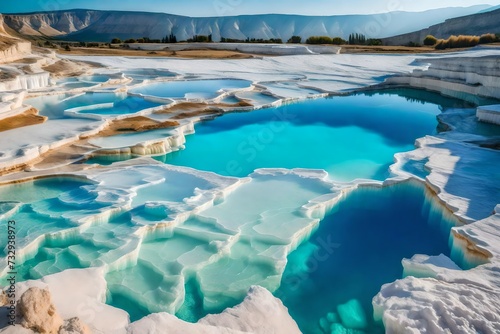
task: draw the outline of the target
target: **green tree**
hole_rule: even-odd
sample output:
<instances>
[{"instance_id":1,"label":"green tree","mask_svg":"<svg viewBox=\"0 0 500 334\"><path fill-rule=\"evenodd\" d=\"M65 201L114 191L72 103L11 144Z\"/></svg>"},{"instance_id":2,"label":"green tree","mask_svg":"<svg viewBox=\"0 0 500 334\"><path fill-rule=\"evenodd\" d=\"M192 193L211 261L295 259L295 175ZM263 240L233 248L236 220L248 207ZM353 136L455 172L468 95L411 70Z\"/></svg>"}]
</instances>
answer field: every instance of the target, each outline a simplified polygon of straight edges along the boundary
<instances>
[{"instance_id":1,"label":"green tree","mask_svg":"<svg viewBox=\"0 0 500 334\"><path fill-rule=\"evenodd\" d=\"M172 33L171 33L168 38L168 43L177 43L177 39L175 35Z\"/></svg>"},{"instance_id":2,"label":"green tree","mask_svg":"<svg viewBox=\"0 0 500 334\"><path fill-rule=\"evenodd\" d=\"M122 43L121 39L117 38L113 38L115 39L112 39L111 44L118 44Z\"/></svg>"},{"instance_id":3,"label":"green tree","mask_svg":"<svg viewBox=\"0 0 500 334\"><path fill-rule=\"evenodd\" d=\"M350 45L365 45L367 41L365 35L357 33L353 33L349 35L349 39L348 40Z\"/></svg>"}]
</instances>

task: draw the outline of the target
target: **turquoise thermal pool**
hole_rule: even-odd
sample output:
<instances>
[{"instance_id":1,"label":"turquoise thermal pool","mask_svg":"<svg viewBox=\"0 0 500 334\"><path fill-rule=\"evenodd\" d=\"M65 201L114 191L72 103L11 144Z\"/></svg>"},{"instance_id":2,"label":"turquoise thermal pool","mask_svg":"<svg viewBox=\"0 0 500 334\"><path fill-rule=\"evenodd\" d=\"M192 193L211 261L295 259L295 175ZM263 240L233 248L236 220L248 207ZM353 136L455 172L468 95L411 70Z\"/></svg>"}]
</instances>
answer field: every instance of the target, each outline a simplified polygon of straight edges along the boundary
<instances>
[{"instance_id":1,"label":"turquoise thermal pool","mask_svg":"<svg viewBox=\"0 0 500 334\"><path fill-rule=\"evenodd\" d=\"M28 99L26 102L38 109L41 115L47 116L52 119L65 118L64 111L69 109L73 109L77 108L78 112L84 114L89 113L103 115L111 115L132 114L142 110L159 106L159 103L151 102L139 97L130 96L125 93L85 93L73 96L64 95L44 96Z\"/></svg>"},{"instance_id":2,"label":"turquoise thermal pool","mask_svg":"<svg viewBox=\"0 0 500 334\"><path fill-rule=\"evenodd\" d=\"M218 92L222 90L232 90L246 88L251 86L251 82L244 80L222 79L215 79L213 80L198 80L162 82L145 85L137 88L131 89L131 93L142 94L148 96L153 96L163 98L184 98L211 99L216 97L220 94Z\"/></svg>"},{"instance_id":3,"label":"turquoise thermal pool","mask_svg":"<svg viewBox=\"0 0 500 334\"><path fill-rule=\"evenodd\" d=\"M259 168L302 168L325 169L334 180L348 181L358 178L383 180L388 177L388 166L393 163L394 153L412 150L416 139L423 136L436 133L437 122L436 118L442 111L438 104L410 100L396 94L378 94L373 96L359 95L311 100L285 106L254 111L250 113L233 113L196 125L196 135L188 136L184 150L155 158L169 164L186 166L230 176L244 176ZM423 92L424 96L437 94ZM208 155L211 159L199 159Z\"/></svg>"},{"instance_id":4,"label":"turquoise thermal pool","mask_svg":"<svg viewBox=\"0 0 500 334\"><path fill-rule=\"evenodd\" d=\"M348 330L360 330L372 333L383 332L382 324L375 324L372 319L373 309L371 303L373 297L379 292L382 285L402 277L403 272L401 264L402 258L410 258L417 253L435 256L442 254L450 256L448 242L451 227L459 225L458 221L440 207L433 203L423 186L407 183L382 189L372 188L363 188L355 191L342 200L322 222L319 228L309 239L288 256L288 263L283 276L281 287L275 293L284 303L304 333L342 333Z\"/></svg>"}]
</instances>

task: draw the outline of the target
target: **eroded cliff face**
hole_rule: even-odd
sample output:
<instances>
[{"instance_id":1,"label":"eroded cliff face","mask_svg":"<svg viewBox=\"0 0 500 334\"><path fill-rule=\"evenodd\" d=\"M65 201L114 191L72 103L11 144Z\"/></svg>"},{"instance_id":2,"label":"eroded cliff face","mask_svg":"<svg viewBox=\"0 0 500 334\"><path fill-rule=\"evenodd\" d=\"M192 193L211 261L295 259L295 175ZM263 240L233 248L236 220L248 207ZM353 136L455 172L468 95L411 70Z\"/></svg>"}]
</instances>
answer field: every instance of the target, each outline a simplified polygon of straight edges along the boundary
<instances>
[{"instance_id":1,"label":"eroded cliff face","mask_svg":"<svg viewBox=\"0 0 500 334\"><path fill-rule=\"evenodd\" d=\"M6 63L14 61L22 58L27 55L31 54L31 43L29 42L17 40L12 40L12 41L5 43L0 42L0 63ZM2 43L6 47L2 49ZM3 37L0 37L0 41L1 39Z\"/></svg>"},{"instance_id":2,"label":"eroded cliff face","mask_svg":"<svg viewBox=\"0 0 500 334\"><path fill-rule=\"evenodd\" d=\"M27 55L31 53L31 43L26 41L21 40L14 38L7 33L4 27L4 16L0 13L0 63L7 63L22 58Z\"/></svg>"},{"instance_id":3,"label":"eroded cliff face","mask_svg":"<svg viewBox=\"0 0 500 334\"><path fill-rule=\"evenodd\" d=\"M7 34L4 27L4 19L2 14L0 14L0 34L6 35Z\"/></svg>"},{"instance_id":4,"label":"eroded cliff face","mask_svg":"<svg viewBox=\"0 0 500 334\"><path fill-rule=\"evenodd\" d=\"M64 35L81 30L86 28L100 18L105 12L82 10L75 10L72 11L40 13L27 15L5 15L4 20L6 25L24 35L39 36L45 35L48 36L55 36Z\"/></svg>"}]
</instances>

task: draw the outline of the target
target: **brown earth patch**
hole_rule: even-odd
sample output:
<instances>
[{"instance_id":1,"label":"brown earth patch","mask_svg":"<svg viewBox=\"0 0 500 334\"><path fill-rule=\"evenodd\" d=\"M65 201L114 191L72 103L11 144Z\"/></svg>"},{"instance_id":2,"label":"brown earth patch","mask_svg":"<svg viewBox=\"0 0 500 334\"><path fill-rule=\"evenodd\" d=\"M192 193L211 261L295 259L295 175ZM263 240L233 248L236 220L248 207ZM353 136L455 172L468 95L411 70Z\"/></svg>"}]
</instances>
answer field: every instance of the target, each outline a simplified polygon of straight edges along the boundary
<instances>
[{"instance_id":1,"label":"brown earth patch","mask_svg":"<svg viewBox=\"0 0 500 334\"><path fill-rule=\"evenodd\" d=\"M243 59L252 58L255 56L235 51L202 49L198 50L184 50L180 51L158 50L154 51L148 50L134 50L122 48L83 48L76 47L71 49L71 51L67 51L63 49L58 49L57 52L61 54L70 55L83 55L122 56L145 57L173 57L182 58L205 59Z\"/></svg>"},{"instance_id":2,"label":"brown earth patch","mask_svg":"<svg viewBox=\"0 0 500 334\"><path fill-rule=\"evenodd\" d=\"M168 120L163 122L158 121L142 116L137 116L124 119L112 121L110 125L105 129L95 136L98 137L106 137L115 135L119 133L128 132L140 132L163 128L174 127L180 125L177 121Z\"/></svg>"},{"instance_id":3,"label":"brown earth patch","mask_svg":"<svg viewBox=\"0 0 500 334\"><path fill-rule=\"evenodd\" d=\"M73 77L82 75L89 71L92 68L99 67L94 64L83 62L77 62L66 59L57 61L53 64L48 66L44 66L42 69L50 73L54 76L62 76Z\"/></svg>"},{"instance_id":4,"label":"brown earth patch","mask_svg":"<svg viewBox=\"0 0 500 334\"><path fill-rule=\"evenodd\" d=\"M171 107L166 108L155 112L157 114L169 114L180 113L171 118L178 120L196 116L217 114L221 112L220 108L250 107L253 105L245 101L241 101L233 104L224 103L210 104L190 102L185 102L177 104Z\"/></svg>"},{"instance_id":5,"label":"brown earth patch","mask_svg":"<svg viewBox=\"0 0 500 334\"><path fill-rule=\"evenodd\" d=\"M30 108L30 109L21 114L0 120L0 132L22 127L44 123L47 119L47 117L38 115L38 110L34 108Z\"/></svg>"}]
</instances>

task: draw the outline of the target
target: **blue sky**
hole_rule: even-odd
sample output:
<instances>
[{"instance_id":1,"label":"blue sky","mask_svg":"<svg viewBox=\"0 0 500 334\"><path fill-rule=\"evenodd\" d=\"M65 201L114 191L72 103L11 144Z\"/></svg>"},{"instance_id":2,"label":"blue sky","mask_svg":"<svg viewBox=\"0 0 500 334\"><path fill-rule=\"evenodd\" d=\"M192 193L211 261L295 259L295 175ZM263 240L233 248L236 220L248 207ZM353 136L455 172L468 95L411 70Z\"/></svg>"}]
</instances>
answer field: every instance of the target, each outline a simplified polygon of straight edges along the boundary
<instances>
[{"instance_id":1,"label":"blue sky","mask_svg":"<svg viewBox=\"0 0 500 334\"><path fill-rule=\"evenodd\" d=\"M216 16L269 13L281 13L311 15L362 14L385 12L395 10L412 11L421 11L436 8L456 6L470 6L480 4L500 5L500 0L417 0L311 0L307 1L301 0L0 0L0 12L4 13L55 10L77 8L132 10L163 12L182 15L195 16Z\"/></svg>"}]
</instances>

